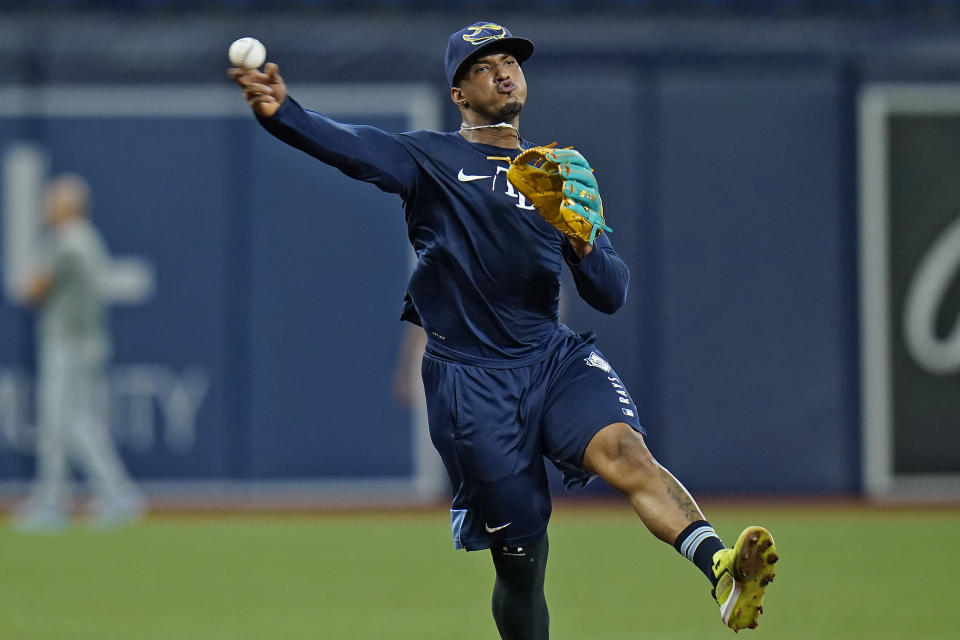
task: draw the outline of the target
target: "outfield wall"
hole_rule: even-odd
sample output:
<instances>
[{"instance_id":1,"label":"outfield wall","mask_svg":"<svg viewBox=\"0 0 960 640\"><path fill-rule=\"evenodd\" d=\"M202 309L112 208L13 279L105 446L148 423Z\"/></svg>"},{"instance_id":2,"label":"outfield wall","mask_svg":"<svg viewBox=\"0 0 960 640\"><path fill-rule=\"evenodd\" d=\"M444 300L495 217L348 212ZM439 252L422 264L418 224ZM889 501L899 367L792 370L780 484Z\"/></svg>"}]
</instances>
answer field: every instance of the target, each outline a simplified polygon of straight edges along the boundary
<instances>
[{"instance_id":1,"label":"outfield wall","mask_svg":"<svg viewBox=\"0 0 960 640\"><path fill-rule=\"evenodd\" d=\"M949 55L919 48L914 33L881 46L881 31L847 25L833 34L778 22L769 32L730 22L683 32L676 23L639 23L631 41L627 22L615 25L604 49L602 19L588 21L572 52L563 48L563 32L518 17L514 32L528 25L540 48L525 66L531 91L521 130L531 140L576 145L595 166L615 244L633 271L627 307L606 318L569 299L567 323L579 330L597 329L601 346L633 393L660 459L696 492L850 493L861 489L859 199L858 93L879 80L946 84L960 80L960 65ZM345 482L389 492L415 474L411 417L392 397L391 377L402 329L397 317L409 258L398 201L278 144L249 118L221 75L192 76L189 87L119 82L129 106L118 99L85 101L74 89L115 97L102 87L62 84L70 63L51 50L45 73L7 89L1 101L0 149L25 140L48 151L52 169L79 171L93 182L97 219L115 252L141 258L155 269L156 293L146 304L118 307L114 314L117 343L114 425L131 468L139 478L172 482L292 482L341 492ZM449 129L457 125L443 86L414 54L425 46L418 38L398 54L383 25L366 25L377 37L359 42L354 77L376 82L309 88L305 83L325 74L310 64L330 39L305 40L309 21L284 42L282 20L262 27L280 44L277 55L294 96L335 116L397 131L438 121ZM0 478L23 479L33 471L25 451L31 419L28 398L32 364L30 316L6 303L1 308L0 385ZM386 68L414 69L416 100L399 100L381 85ZM337 79L347 75L341 54L322 69ZM211 31L253 26L207 20ZM946 300L942 333L948 334L954 296ZM935 30L937 51L951 51L949 37ZM357 33L365 24L340 22L341 34ZM947 372L937 382L948 387L958 374ZM946 469L960 465L960 455L947 455ZM331 21L316 22L317 32L328 33ZM143 37L163 33L155 22Z\"/></svg>"}]
</instances>

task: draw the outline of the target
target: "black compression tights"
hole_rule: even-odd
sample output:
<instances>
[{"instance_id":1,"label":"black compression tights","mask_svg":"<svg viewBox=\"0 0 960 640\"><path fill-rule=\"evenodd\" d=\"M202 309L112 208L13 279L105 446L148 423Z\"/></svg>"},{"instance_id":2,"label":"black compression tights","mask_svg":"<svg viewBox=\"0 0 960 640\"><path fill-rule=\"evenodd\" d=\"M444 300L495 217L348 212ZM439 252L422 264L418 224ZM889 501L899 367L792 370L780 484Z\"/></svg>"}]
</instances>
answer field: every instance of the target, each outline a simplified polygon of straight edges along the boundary
<instances>
[{"instance_id":1,"label":"black compression tights","mask_svg":"<svg viewBox=\"0 0 960 640\"><path fill-rule=\"evenodd\" d=\"M549 635L549 617L544 592L544 580L549 545L546 534L539 542L526 547L493 547L491 551L496 571L496 579L493 592L492 603L493 615L502 640L546 640Z\"/></svg>"}]
</instances>

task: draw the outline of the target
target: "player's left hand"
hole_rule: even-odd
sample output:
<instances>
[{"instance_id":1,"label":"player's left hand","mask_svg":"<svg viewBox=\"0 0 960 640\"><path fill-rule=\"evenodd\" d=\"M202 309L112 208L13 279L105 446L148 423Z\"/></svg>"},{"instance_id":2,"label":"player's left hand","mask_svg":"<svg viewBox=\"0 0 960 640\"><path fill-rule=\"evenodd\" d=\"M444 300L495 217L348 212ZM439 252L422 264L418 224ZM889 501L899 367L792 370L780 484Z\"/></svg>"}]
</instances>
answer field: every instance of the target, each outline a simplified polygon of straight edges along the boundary
<instances>
[{"instance_id":1,"label":"player's left hand","mask_svg":"<svg viewBox=\"0 0 960 640\"><path fill-rule=\"evenodd\" d=\"M574 236L567 236L568 241L574 251L581 260L591 253L594 247L593 243L586 241Z\"/></svg>"}]
</instances>

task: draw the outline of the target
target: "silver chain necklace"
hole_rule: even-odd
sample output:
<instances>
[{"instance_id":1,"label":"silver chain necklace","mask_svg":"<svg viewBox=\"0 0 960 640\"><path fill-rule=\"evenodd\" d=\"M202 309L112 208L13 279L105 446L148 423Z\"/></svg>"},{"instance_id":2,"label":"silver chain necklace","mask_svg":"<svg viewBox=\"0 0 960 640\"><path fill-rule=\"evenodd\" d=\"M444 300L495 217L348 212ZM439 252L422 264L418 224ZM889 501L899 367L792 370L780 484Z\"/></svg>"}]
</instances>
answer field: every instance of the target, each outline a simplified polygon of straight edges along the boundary
<instances>
[{"instance_id":1,"label":"silver chain necklace","mask_svg":"<svg viewBox=\"0 0 960 640\"><path fill-rule=\"evenodd\" d=\"M464 122L462 122L459 129L466 131L490 128L508 128L512 129L517 133L517 128L510 124L505 122L501 122L496 124L489 124L469 126Z\"/></svg>"},{"instance_id":2,"label":"silver chain necklace","mask_svg":"<svg viewBox=\"0 0 960 640\"><path fill-rule=\"evenodd\" d=\"M489 129L502 128L511 129L516 136L517 140L517 148L522 148L521 143L521 138L518 131L515 126L505 122L501 122L496 124L491 124L468 126L465 122L461 122L460 131L472 131L482 129Z\"/></svg>"}]
</instances>

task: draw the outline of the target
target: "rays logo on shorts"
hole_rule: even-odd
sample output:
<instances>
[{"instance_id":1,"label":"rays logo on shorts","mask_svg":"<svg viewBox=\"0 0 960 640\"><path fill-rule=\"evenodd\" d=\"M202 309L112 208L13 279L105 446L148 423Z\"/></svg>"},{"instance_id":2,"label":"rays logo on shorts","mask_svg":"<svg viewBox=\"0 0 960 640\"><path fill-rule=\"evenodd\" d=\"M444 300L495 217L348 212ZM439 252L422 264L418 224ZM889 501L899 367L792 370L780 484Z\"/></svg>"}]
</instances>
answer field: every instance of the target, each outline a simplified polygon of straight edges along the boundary
<instances>
[{"instance_id":1,"label":"rays logo on shorts","mask_svg":"<svg viewBox=\"0 0 960 640\"><path fill-rule=\"evenodd\" d=\"M607 373L610 373L611 367L600 355L593 351L592 350L588 357L583 360L589 366L597 368Z\"/></svg>"},{"instance_id":2,"label":"rays logo on shorts","mask_svg":"<svg viewBox=\"0 0 960 640\"><path fill-rule=\"evenodd\" d=\"M506 31L504 27L493 23L480 24L469 27L469 31L462 36L463 40L477 46L485 44L506 37Z\"/></svg>"}]
</instances>

